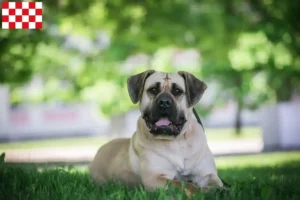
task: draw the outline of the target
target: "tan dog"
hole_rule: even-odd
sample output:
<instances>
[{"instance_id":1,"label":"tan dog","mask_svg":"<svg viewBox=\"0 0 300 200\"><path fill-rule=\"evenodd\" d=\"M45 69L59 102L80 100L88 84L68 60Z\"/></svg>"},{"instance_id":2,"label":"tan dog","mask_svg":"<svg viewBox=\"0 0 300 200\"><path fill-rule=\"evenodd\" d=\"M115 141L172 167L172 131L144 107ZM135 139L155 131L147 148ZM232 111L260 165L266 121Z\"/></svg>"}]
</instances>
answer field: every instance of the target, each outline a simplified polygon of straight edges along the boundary
<instances>
[{"instance_id":1,"label":"tan dog","mask_svg":"<svg viewBox=\"0 0 300 200\"><path fill-rule=\"evenodd\" d=\"M99 150L90 166L90 173L93 179L100 185L110 180L116 180L127 185L132 186L143 184L147 190L153 190L159 187L164 187L169 180L175 186L181 189L180 181L185 181L186 191L188 195L194 194L199 186L202 191L206 191L212 187L217 186L223 187L222 182L218 176L213 156L208 146L205 134L202 127L197 123L192 110L194 105L198 103L207 86L201 81L187 72L169 73L158 72L153 70L149 70L131 77L127 80L129 94L133 103L139 103L141 115L137 123L137 129L131 139L116 139L102 146Z\"/></svg>"}]
</instances>

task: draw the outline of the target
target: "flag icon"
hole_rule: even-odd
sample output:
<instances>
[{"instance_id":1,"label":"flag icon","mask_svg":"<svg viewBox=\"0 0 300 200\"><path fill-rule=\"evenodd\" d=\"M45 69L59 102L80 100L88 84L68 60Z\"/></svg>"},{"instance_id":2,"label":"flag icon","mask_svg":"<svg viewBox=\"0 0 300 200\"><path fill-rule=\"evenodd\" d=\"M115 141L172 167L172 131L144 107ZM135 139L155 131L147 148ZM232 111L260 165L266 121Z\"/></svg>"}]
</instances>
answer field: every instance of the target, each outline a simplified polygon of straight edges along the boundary
<instances>
[{"instance_id":1,"label":"flag icon","mask_svg":"<svg viewBox=\"0 0 300 200\"><path fill-rule=\"evenodd\" d=\"M2 2L2 29L42 29L42 2Z\"/></svg>"}]
</instances>

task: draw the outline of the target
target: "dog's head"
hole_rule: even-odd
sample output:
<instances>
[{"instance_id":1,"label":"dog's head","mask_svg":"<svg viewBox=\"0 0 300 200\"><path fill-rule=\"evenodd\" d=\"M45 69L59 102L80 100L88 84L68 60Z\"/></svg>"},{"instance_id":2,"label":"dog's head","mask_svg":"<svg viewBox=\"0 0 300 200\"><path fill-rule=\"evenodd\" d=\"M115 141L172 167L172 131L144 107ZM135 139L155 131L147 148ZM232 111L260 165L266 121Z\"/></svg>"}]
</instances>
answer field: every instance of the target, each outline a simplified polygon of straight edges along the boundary
<instances>
[{"instance_id":1,"label":"dog's head","mask_svg":"<svg viewBox=\"0 0 300 200\"><path fill-rule=\"evenodd\" d=\"M152 70L149 70L142 73L129 77L127 81L128 91L131 99L134 104L139 103L145 127L150 134L158 138L173 138L186 131L186 122L191 118L193 106L198 103L207 87L206 84L188 72L180 71L177 73L165 73Z\"/></svg>"}]
</instances>

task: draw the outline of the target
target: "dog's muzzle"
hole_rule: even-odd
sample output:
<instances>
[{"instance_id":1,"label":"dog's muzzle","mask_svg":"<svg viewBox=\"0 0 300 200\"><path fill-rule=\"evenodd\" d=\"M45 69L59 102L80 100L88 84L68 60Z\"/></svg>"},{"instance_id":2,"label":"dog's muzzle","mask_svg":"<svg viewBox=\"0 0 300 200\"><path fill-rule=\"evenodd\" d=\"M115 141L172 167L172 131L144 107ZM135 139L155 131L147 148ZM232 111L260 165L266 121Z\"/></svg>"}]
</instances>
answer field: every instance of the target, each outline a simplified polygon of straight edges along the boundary
<instances>
[{"instance_id":1,"label":"dog's muzzle","mask_svg":"<svg viewBox=\"0 0 300 200\"><path fill-rule=\"evenodd\" d=\"M179 135L186 121L184 114L178 111L175 104L173 99L169 96L171 95L167 93L161 93L157 98L154 105L154 108L152 108L147 112L145 112L143 117L150 132L154 135L164 135L175 136Z\"/></svg>"}]
</instances>

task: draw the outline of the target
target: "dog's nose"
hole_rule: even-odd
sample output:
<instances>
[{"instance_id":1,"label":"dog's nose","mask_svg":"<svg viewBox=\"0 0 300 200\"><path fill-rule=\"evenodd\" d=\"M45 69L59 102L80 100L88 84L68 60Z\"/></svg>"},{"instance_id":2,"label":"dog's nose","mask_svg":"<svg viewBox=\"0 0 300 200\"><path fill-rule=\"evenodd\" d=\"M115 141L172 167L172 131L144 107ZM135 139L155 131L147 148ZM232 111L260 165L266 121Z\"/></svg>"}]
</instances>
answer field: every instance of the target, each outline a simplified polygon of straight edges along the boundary
<instances>
[{"instance_id":1,"label":"dog's nose","mask_svg":"<svg viewBox=\"0 0 300 200\"><path fill-rule=\"evenodd\" d=\"M162 108L169 108L172 104L172 100L170 98L166 97L162 97L159 101L159 106Z\"/></svg>"}]
</instances>

